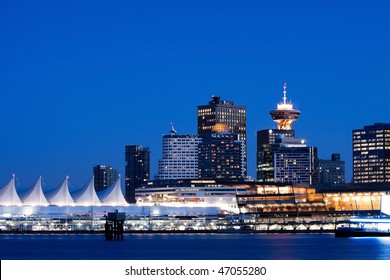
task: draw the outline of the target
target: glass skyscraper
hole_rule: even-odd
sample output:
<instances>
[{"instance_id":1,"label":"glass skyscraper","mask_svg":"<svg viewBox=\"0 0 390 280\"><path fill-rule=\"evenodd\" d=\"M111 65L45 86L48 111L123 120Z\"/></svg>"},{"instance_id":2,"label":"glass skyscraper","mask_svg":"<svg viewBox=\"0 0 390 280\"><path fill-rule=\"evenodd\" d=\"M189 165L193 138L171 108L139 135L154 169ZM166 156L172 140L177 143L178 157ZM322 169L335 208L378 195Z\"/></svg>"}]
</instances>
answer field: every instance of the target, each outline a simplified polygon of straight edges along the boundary
<instances>
[{"instance_id":1,"label":"glass skyscraper","mask_svg":"<svg viewBox=\"0 0 390 280\"><path fill-rule=\"evenodd\" d=\"M136 203L135 194L135 189L140 187L145 186L150 179L150 152L148 147L141 146L137 145L125 146L125 160L126 164L125 169L125 176L126 194L125 192L126 200L130 203Z\"/></svg>"}]
</instances>

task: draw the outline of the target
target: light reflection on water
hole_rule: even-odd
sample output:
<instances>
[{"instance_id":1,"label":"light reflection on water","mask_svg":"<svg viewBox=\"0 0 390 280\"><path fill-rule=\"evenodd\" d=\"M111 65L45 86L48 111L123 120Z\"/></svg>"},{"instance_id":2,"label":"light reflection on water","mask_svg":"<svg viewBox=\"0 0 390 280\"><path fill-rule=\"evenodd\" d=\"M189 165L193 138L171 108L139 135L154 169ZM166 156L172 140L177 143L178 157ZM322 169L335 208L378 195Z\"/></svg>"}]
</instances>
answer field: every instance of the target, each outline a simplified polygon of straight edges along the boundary
<instances>
[{"instance_id":1,"label":"light reflection on water","mask_svg":"<svg viewBox=\"0 0 390 280\"><path fill-rule=\"evenodd\" d=\"M125 235L125 241L106 241L103 235L0 235L0 259L120 259L213 259L218 260L235 259L306 260L336 260L340 259L351 260L357 259L366 260L390 259L390 238L386 237L375 238L371 237L363 238L336 238L331 234L141 234Z\"/></svg>"}]
</instances>

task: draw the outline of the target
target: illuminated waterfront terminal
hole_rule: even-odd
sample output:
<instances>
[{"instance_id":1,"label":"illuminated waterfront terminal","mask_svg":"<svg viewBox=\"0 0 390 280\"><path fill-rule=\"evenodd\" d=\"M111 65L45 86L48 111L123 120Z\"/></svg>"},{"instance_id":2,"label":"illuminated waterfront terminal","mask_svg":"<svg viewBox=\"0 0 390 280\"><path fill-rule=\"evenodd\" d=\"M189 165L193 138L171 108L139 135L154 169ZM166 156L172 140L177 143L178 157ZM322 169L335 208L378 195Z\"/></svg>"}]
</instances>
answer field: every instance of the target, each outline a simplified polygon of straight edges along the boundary
<instances>
[{"instance_id":1,"label":"illuminated waterfront terminal","mask_svg":"<svg viewBox=\"0 0 390 280\"><path fill-rule=\"evenodd\" d=\"M152 186L137 190L137 204L129 205L124 199L119 180L103 193L95 193L92 180L83 189L70 193L68 176L60 186L48 192L43 193L41 177L30 189L17 193L14 175L9 183L0 190L0 229L4 231L9 230L103 230L105 215L116 210L126 213L125 230L200 230L241 229L259 231L288 231L333 230L339 226L346 225L351 217L361 216L366 217L377 217L381 215L381 197L390 194L389 186L356 188L330 188L321 190L305 185L283 184L260 184L256 182L239 182L211 180L192 180L179 182L174 186ZM390 214L389 209L384 210L382 206L382 215Z\"/></svg>"}]
</instances>

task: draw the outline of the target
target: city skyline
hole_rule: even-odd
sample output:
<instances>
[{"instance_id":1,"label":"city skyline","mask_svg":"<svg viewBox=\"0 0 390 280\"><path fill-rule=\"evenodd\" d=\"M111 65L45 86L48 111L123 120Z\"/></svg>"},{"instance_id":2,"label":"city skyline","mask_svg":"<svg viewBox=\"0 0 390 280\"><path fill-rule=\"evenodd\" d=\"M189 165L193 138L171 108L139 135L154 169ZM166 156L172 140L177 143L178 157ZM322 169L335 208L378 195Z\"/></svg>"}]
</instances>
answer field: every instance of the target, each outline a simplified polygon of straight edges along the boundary
<instances>
[{"instance_id":1,"label":"city skyline","mask_svg":"<svg viewBox=\"0 0 390 280\"><path fill-rule=\"evenodd\" d=\"M247 141L248 175L256 178L256 131L276 127L269 114L283 96L282 81L287 80L287 96L301 113L299 120L294 124L296 137L308 139L308 145L318 147L319 158L326 159L333 153L339 153L346 163L346 183L352 180L352 130L379 122L388 123L387 105L388 89L386 83L390 58L387 51L390 47L388 14L390 7L385 1L367 4L353 2L337 3L322 3L298 2L292 6L285 2L272 3L196 2L163 4L124 3L108 6L98 1L92 9L88 3L69 3L67 7L57 3L29 3L0 3L1 44L0 65L2 102L0 136L2 140L0 167L0 185L6 185L14 172L25 186L32 185L41 174L50 186L58 185L67 174L76 185L85 185L92 176L91 167L97 164L107 164L118 170L124 179L124 146L129 145L141 145L151 147L151 175L157 174L157 163L161 153L161 135L168 133L170 122L183 134L196 134L197 126L196 106L206 104L213 94L247 107Z\"/></svg>"}]
</instances>

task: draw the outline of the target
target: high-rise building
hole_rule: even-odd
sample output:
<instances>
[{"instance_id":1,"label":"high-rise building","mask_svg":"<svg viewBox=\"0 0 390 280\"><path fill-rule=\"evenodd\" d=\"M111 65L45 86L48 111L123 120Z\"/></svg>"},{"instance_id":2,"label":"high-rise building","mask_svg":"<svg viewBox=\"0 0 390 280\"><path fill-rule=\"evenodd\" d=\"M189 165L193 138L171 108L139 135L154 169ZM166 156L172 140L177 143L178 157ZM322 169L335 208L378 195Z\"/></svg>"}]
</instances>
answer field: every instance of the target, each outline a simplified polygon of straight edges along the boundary
<instances>
[{"instance_id":1,"label":"high-rise building","mask_svg":"<svg viewBox=\"0 0 390 280\"><path fill-rule=\"evenodd\" d=\"M273 146L272 144L274 156L274 179L276 183L304 183L313 185L318 183L318 156L316 147L308 147L306 144L306 140L302 139L293 139L279 138Z\"/></svg>"},{"instance_id":2,"label":"high-rise building","mask_svg":"<svg viewBox=\"0 0 390 280\"><path fill-rule=\"evenodd\" d=\"M203 136L203 141L199 145L199 174L202 179L213 178L235 180L241 180L245 179L245 174L244 165L245 161L244 154L244 143L236 133L230 133L227 124L216 124L213 129L211 134Z\"/></svg>"},{"instance_id":3,"label":"high-rise building","mask_svg":"<svg viewBox=\"0 0 390 280\"><path fill-rule=\"evenodd\" d=\"M293 108L293 104L287 101L287 86L284 82L283 89L283 99L281 103L277 104L277 108L270 112L271 118L277 123L278 129L273 129L261 130L257 132L257 180L260 182L300 183L315 184L318 182L318 164L317 149L314 147L307 147L306 140L295 138L295 132L292 128L292 124L299 118L300 111Z\"/></svg>"},{"instance_id":4,"label":"high-rise building","mask_svg":"<svg viewBox=\"0 0 390 280\"><path fill-rule=\"evenodd\" d=\"M212 130L216 124L225 124L229 128L230 132L239 135L239 140L243 141L244 147L244 167L243 165L245 177L247 173L247 168L246 129L246 106L239 106L235 105L233 101L227 101L221 100L219 96L212 96L212 100L206 105L202 105L197 107L198 115L198 135L203 137L204 136L212 134Z\"/></svg>"},{"instance_id":5,"label":"high-rise building","mask_svg":"<svg viewBox=\"0 0 390 280\"><path fill-rule=\"evenodd\" d=\"M195 135L178 135L172 124L170 134L163 136L162 159L159 160L158 165L158 175L154 177L157 180L182 179L195 179L199 177L198 162L198 147L202 140L203 139Z\"/></svg>"},{"instance_id":6,"label":"high-rise building","mask_svg":"<svg viewBox=\"0 0 390 280\"><path fill-rule=\"evenodd\" d=\"M100 191L105 189L110 186L113 185L118 178L118 171L112 168L111 166L107 165L95 165L94 167L93 165L94 182L94 186L96 191Z\"/></svg>"},{"instance_id":7,"label":"high-rise building","mask_svg":"<svg viewBox=\"0 0 390 280\"><path fill-rule=\"evenodd\" d=\"M332 160L326 160L320 159L319 162L319 184L322 185L341 185L345 184L345 161L341 160L340 154L332 154L331 159Z\"/></svg>"},{"instance_id":8,"label":"high-rise building","mask_svg":"<svg viewBox=\"0 0 390 280\"><path fill-rule=\"evenodd\" d=\"M275 140L279 138L294 139L295 135L295 131L293 130L269 129L257 131L257 180L260 182L274 182L274 157L272 147L273 144L275 144Z\"/></svg>"},{"instance_id":9,"label":"high-rise building","mask_svg":"<svg viewBox=\"0 0 390 280\"><path fill-rule=\"evenodd\" d=\"M352 136L353 138L353 180L355 184L370 183L390 183L390 123L374 123L376 124L366 126L362 129L353 130Z\"/></svg>"},{"instance_id":10,"label":"high-rise building","mask_svg":"<svg viewBox=\"0 0 390 280\"><path fill-rule=\"evenodd\" d=\"M135 189L140 187L145 186L150 179L150 153L149 148L137 145L125 146L125 159L126 165L125 170L126 200L130 203L136 203L135 194Z\"/></svg>"}]
</instances>

